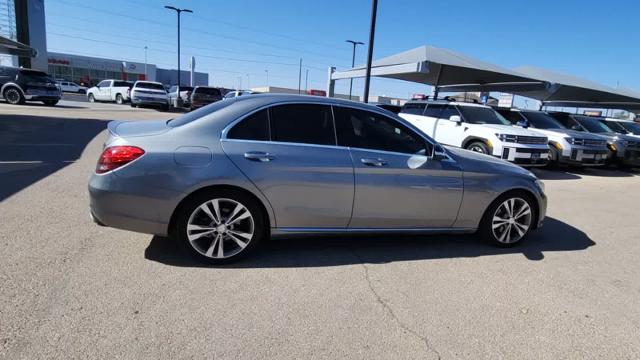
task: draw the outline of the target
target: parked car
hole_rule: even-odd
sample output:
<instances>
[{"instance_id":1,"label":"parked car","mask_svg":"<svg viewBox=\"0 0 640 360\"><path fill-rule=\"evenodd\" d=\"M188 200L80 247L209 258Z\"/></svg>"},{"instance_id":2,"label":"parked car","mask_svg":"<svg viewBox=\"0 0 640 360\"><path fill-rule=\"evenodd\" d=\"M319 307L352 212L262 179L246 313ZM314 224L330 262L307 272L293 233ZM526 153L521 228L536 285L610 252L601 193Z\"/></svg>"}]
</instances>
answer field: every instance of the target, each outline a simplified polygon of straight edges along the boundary
<instances>
[{"instance_id":1,"label":"parked car","mask_svg":"<svg viewBox=\"0 0 640 360\"><path fill-rule=\"evenodd\" d=\"M544 221L546 209L544 186L531 172L502 160L455 148L445 148L405 120L383 109L340 99L279 94L267 94L220 101L169 121L113 122L108 124L108 138L89 185L91 215L98 224L134 231L173 237L191 254L203 261L216 264L233 261L250 253L267 237L300 234L426 233L478 233L486 240L504 246L516 244Z\"/></svg>"},{"instance_id":2,"label":"parked car","mask_svg":"<svg viewBox=\"0 0 640 360\"><path fill-rule=\"evenodd\" d=\"M523 166L545 166L549 160L548 139L544 134L531 130L513 126L510 122L488 106L472 103L459 102L444 100L420 100L407 102L403 107L399 115L427 134L441 143L501 158Z\"/></svg>"},{"instance_id":3,"label":"parked car","mask_svg":"<svg viewBox=\"0 0 640 360\"><path fill-rule=\"evenodd\" d=\"M131 82L120 80L108 79L99 82L95 87L92 87L87 90L87 98L89 102L101 101L108 102L115 102L119 104L123 104L129 100L129 91L132 86Z\"/></svg>"},{"instance_id":4,"label":"parked car","mask_svg":"<svg viewBox=\"0 0 640 360\"><path fill-rule=\"evenodd\" d=\"M27 101L42 101L45 105L52 106L57 104L62 95L60 89L56 84L55 81L44 72L31 69L0 66L0 93L6 102L10 104L23 104Z\"/></svg>"},{"instance_id":5,"label":"parked car","mask_svg":"<svg viewBox=\"0 0 640 360\"><path fill-rule=\"evenodd\" d=\"M62 80L61 81L57 81L58 86L60 87L61 91L66 92L77 93L82 94L86 94L87 91L87 87L83 86L81 86L73 82Z\"/></svg>"},{"instance_id":6,"label":"parked car","mask_svg":"<svg viewBox=\"0 0 640 360\"><path fill-rule=\"evenodd\" d=\"M640 138L640 125L632 121L628 120L623 120L611 118L598 118L598 120L602 122L615 132L621 134L632 136L637 137L635 138Z\"/></svg>"},{"instance_id":7,"label":"parked car","mask_svg":"<svg viewBox=\"0 0 640 360\"><path fill-rule=\"evenodd\" d=\"M222 100L222 94L220 89L214 87L202 86L196 86L190 95L190 106L192 110L197 109L203 106Z\"/></svg>"},{"instance_id":8,"label":"parked car","mask_svg":"<svg viewBox=\"0 0 640 360\"><path fill-rule=\"evenodd\" d=\"M245 95L257 94L259 92L255 92L251 90L234 90L227 92L223 97L223 99L226 99L233 98Z\"/></svg>"},{"instance_id":9,"label":"parked car","mask_svg":"<svg viewBox=\"0 0 640 360\"><path fill-rule=\"evenodd\" d=\"M640 139L630 136L616 133L604 123L595 118L587 116L560 112L551 112L549 113L566 127L575 130L592 133L605 137L607 140L607 145L610 151L608 159L609 164L616 165L623 167L640 166Z\"/></svg>"},{"instance_id":10,"label":"parked car","mask_svg":"<svg viewBox=\"0 0 640 360\"><path fill-rule=\"evenodd\" d=\"M193 87L189 86L184 86L174 85L169 88L167 96L168 96L169 108L181 108L190 107L191 104L190 99Z\"/></svg>"},{"instance_id":11,"label":"parked car","mask_svg":"<svg viewBox=\"0 0 640 360\"><path fill-rule=\"evenodd\" d=\"M167 93L162 83L149 81L136 81L130 91L131 107L143 106L145 105L159 107L165 110L167 110L169 106Z\"/></svg>"},{"instance_id":12,"label":"parked car","mask_svg":"<svg viewBox=\"0 0 640 360\"><path fill-rule=\"evenodd\" d=\"M395 114L399 114L401 111L403 106L383 103L368 103L370 104L381 108L392 112Z\"/></svg>"},{"instance_id":13,"label":"parked car","mask_svg":"<svg viewBox=\"0 0 640 360\"><path fill-rule=\"evenodd\" d=\"M546 135L549 140L549 146L551 154L550 159L550 165L561 164L585 166L598 166L605 165L609 152L606 139L600 136L579 131L568 129L554 118L545 112L540 111L500 108L496 108L496 110L513 124L527 128L531 128Z\"/></svg>"}]
</instances>

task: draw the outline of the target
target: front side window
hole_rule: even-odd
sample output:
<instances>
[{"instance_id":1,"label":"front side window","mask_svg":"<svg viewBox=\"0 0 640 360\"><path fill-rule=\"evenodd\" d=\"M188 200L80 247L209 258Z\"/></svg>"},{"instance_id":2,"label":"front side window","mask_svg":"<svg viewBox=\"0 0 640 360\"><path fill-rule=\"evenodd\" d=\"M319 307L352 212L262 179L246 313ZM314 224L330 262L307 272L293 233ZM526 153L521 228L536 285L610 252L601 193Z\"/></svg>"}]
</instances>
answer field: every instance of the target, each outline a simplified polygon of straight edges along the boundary
<instances>
[{"instance_id":1,"label":"front side window","mask_svg":"<svg viewBox=\"0 0 640 360\"><path fill-rule=\"evenodd\" d=\"M640 134L640 124L633 122L626 121L622 121L618 123L622 126L628 131L634 134Z\"/></svg>"},{"instance_id":2,"label":"front side window","mask_svg":"<svg viewBox=\"0 0 640 360\"><path fill-rule=\"evenodd\" d=\"M561 129L565 127L558 121L549 115L545 113L541 112L524 112L523 114L530 123L532 127L540 129Z\"/></svg>"},{"instance_id":3,"label":"front side window","mask_svg":"<svg viewBox=\"0 0 640 360\"><path fill-rule=\"evenodd\" d=\"M271 121L271 133L272 141L324 145L336 145L331 108L330 106L322 105L300 104L293 105L283 105L275 106L270 109Z\"/></svg>"},{"instance_id":4,"label":"front side window","mask_svg":"<svg viewBox=\"0 0 640 360\"><path fill-rule=\"evenodd\" d=\"M608 127L614 131L621 134L626 134L630 133L619 123L614 121L605 121L607 120L603 121L607 127Z\"/></svg>"},{"instance_id":5,"label":"front side window","mask_svg":"<svg viewBox=\"0 0 640 360\"><path fill-rule=\"evenodd\" d=\"M108 87L110 82L111 81L104 80L97 84L98 87Z\"/></svg>"},{"instance_id":6,"label":"front side window","mask_svg":"<svg viewBox=\"0 0 640 360\"><path fill-rule=\"evenodd\" d=\"M441 113L444 108L444 105L433 104L429 104L426 109L424 113L424 117L425 116L436 118L439 118Z\"/></svg>"},{"instance_id":7,"label":"front side window","mask_svg":"<svg viewBox=\"0 0 640 360\"><path fill-rule=\"evenodd\" d=\"M338 144L342 146L385 151L409 154L416 154L429 155L431 149L427 149L428 143L421 137L414 132L395 120L382 115L362 110L349 108L334 107L334 111L336 124L336 131L338 138Z\"/></svg>"},{"instance_id":8,"label":"front side window","mask_svg":"<svg viewBox=\"0 0 640 360\"><path fill-rule=\"evenodd\" d=\"M267 110L261 110L248 116L233 127L227 134L227 138L232 139L267 141L270 139L269 130L269 120Z\"/></svg>"},{"instance_id":9,"label":"front side window","mask_svg":"<svg viewBox=\"0 0 640 360\"><path fill-rule=\"evenodd\" d=\"M589 132L596 133L610 133L614 131L602 122L598 120L591 118L583 116L576 116L576 120L579 122L582 127L586 128Z\"/></svg>"},{"instance_id":10,"label":"front side window","mask_svg":"<svg viewBox=\"0 0 640 360\"><path fill-rule=\"evenodd\" d=\"M506 125L510 125L512 124L501 115L491 108L471 106L461 106L459 109L465 121L465 122L473 124L485 124Z\"/></svg>"}]
</instances>

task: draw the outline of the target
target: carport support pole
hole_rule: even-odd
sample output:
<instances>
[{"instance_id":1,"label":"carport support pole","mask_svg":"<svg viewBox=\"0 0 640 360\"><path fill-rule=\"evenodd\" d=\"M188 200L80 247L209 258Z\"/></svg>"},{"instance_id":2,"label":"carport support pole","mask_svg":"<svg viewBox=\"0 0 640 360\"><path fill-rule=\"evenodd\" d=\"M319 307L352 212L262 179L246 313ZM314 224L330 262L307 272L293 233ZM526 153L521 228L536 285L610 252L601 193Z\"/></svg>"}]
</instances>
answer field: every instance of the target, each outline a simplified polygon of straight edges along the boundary
<instances>
[{"instance_id":1,"label":"carport support pole","mask_svg":"<svg viewBox=\"0 0 640 360\"><path fill-rule=\"evenodd\" d=\"M329 67L328 70L328 76L327 87L326 96L328 97L332 97L334 96L335 88L335 81L332 77L336 69L335 67Z\"/></svg>"},{"instance_id":2,"label":"carport support pole","mask_svg":"<svg viewBox=\"0 0 640 360\"><path fill-rule=\"evenodd\" d=\"M377 0L372 0L372 6L371 19L369 39L368 46L367 65L366 70L365 85L363 97L363 102L368 103L369 92L371 72L373 50L374 44L375 28L377 12Z\"/></svg>"}]
</instances>

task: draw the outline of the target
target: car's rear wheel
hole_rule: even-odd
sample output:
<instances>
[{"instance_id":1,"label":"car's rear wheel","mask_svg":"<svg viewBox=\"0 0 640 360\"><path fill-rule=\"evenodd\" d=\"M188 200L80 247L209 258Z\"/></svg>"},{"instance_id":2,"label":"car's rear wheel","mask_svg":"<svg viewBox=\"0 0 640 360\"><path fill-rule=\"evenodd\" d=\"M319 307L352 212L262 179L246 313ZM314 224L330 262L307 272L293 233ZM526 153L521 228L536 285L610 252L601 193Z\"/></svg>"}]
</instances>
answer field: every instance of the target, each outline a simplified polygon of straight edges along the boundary
<instances>
[{"instance_id":1,"label":"car's rear wheel","mask_svg":"<svg viewBox=\"0 0 640 360\"><path fill-rule=\"evenodd\" d=\"M175 232L178 240L189 253L200 261L211 264L222 264L236 261L256 249L258 245L266 235L265 219L259 206L252 198L240 192L227 190L221 191L214 190L203 193L188 200L178 211Z\"/></svg>"},{"instance_id":2,"label":"car's rear wheel","mask_svg":"<svg viewBox=\"0 0 640 360\"><path fill-rule=\"evenodd\" d=\"M88 101L92 103L95 102L95 98L93 94L89 94L88 97Z\"/></svg>"},{"instance_id":3,"label":"car's rear wheel","mask_svg":"<svg viewBox=\"0 0 640 360\"><path fill-rule=\"evenodd\" d=\"M123 98L121 94L116 94L116 99L115 99L117 104L122 105L124 102Z\"/></svg>"},{"instance_id":4,"label":"car's rear wheel","mask_svg":"<svg viewBox=\"0 0 640 360\"><path fill-rule=\"evenodd\" d=\"M466 148L468 150L484 154L490 154L488 146L484 143L480 141L476 141L478 142L473 142L469 144Z\"/></svg>"},{"instance_id":5,"label":"car's rear wheel","mask_svg":"<svg viewBox=\"0 0 640 360\"><path fill-rule=\"evenodd\" d=\"M534 226L535 215L534 212L535 207L533 201L530 196L520 192L513 192L501 196L491 204L487 210L481 222L479 231L482 238L496 245L505 247L514 245L522 241Z\"/></svg>"},{"instance_id":6,"label":"car's rear wheel","mask_svg":"<svg viewBox=\"0 0 640 360\"><path fill-rule=\"evenodd\" d=\"M16 105L24 104L25 100L24 96L22 94L17 88L13 87L10 87L4 90L3 96L4 98L9 104Z\"/></svg>"}]
</instances>

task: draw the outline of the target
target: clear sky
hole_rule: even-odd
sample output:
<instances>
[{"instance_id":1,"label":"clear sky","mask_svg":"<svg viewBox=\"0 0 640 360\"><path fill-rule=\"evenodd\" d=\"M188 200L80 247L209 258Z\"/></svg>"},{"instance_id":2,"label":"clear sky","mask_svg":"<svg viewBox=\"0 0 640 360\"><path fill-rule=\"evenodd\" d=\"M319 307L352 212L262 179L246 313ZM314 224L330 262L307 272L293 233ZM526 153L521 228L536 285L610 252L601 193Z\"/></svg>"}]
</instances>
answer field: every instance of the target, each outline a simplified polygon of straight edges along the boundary
<instances>
[{"instance_id":1,"label":"clear sky","mask_svg":"<svg viewBox=\"0 0 640 360\"><path fill-rule=\"evenodd\" d=\"M198 0L113 0L107 1L45 0L49 51L144 62L144 46L148 47L148 62L164 68L176 68L176 14L162 7L166 5L192 9L195 14L182 14L182 69L186 68L190 56L196 56L197 70L209 73L210 83L216 86L236 87L241 83L243 88L267 85L267 71L269 85L297 88L299 58L303 59L302 88L308 68L308 88L325 89L328 65L334 65L341 69L350 67L352 46L344 40L368 41L371 0L244 0L240 1ZM586 78L607 85L640 89L640 49L638 45L640 2L632 0L547 0L443 1L421 0L379 0L374 59L427 44L446 48L507 67L533 65ZM371 94L405 97L413 93L424 93L430 91L423 85L387 79L373 79ZM365 63L366 47L358 47L356 65ZM348 92L348 81L338 81L336 90L342 93ZM353 93L362 94L363 80L355 80Z\"/></svg>"}]
</instances>

